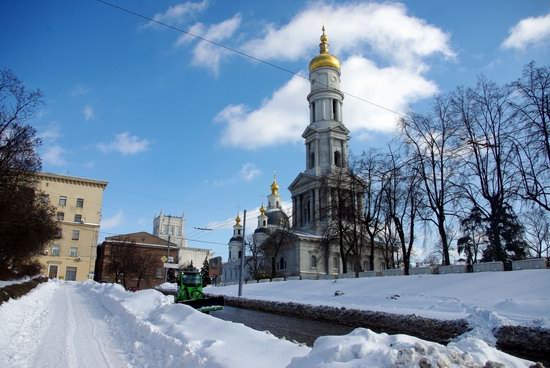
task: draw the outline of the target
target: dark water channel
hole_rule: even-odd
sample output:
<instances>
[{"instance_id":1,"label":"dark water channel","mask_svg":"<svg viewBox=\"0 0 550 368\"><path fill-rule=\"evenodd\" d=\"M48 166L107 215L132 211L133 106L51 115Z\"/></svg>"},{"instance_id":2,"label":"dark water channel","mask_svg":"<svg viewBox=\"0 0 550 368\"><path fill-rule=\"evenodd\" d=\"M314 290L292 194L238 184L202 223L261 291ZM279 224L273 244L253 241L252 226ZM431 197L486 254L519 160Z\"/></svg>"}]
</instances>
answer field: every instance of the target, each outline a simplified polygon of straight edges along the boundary
<instances>
[{"instance_id":1,"label":"dark water channel","mask_svg":"<svg viewBox=\"0 0 550 368\"><path fill-rule=\"evenodd\" d=\"M299 318L279 315L251 310L225 306L223 310L209 313L213 316L223 320L241 323L249 327L259 331L268 331L277 337L305 344L311 347L318 336L332 335L345 335L352 331L354 327L343 326L325 322L307 320Z\"/></svg>"}]
</instances>

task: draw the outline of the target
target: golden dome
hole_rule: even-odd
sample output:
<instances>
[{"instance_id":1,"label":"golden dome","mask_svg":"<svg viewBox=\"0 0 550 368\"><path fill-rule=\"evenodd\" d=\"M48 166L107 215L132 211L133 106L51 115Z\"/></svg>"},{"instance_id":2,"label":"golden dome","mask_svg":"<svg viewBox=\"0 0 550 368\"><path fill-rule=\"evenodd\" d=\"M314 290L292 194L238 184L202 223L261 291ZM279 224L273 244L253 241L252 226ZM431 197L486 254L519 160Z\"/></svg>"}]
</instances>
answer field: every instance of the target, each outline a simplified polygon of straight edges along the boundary
<instances>
[{"instance_id":1,"label":"golden dome","mask_svg":"<svg viewBox=\"0 0 550 368\"><path fill-rule=\"evenodd\" d=\"M309 71L311 72L316 69L322 67L330 67L335 69L340 70L340 63L339 59L335 56L329 53L329 47L328 38L325 33L325 29L323 25L323 33L320 38L321 43L319 45L320 49L320 53L311 60L309 64Z\"/></svg>"},{"instance_id":2,"label":"golden dome","mask_svg":"<svg viewBox=\"0 0 550 368\"><path fill-rule=\"evenodd\" d=\"M237 217L235 219L236 225L239 225L241 220L240 216L238 214Z\"/></svg>"},{"instance_id":3,"label":"golden dome","mask_svg":"<svg viewBox=\"0 0 550 368\"><path fill-rule=\"evenodd\" d=\"M265 209L263 205L263 203L259 210L261 215L263 215L261 216L265 215Z\"/></svg>"},{"instance_id":4,"label":"golden dome","mask_svg":"<svg viewBox=\"0 0 550 368\"><path fill-rule=\"evenodd\" d=\"M275 176L272 185L271 183L271 188L272 194L278 194L279 188L279 187L276 181L276 180Z\"/></svg>"}]
</instances>

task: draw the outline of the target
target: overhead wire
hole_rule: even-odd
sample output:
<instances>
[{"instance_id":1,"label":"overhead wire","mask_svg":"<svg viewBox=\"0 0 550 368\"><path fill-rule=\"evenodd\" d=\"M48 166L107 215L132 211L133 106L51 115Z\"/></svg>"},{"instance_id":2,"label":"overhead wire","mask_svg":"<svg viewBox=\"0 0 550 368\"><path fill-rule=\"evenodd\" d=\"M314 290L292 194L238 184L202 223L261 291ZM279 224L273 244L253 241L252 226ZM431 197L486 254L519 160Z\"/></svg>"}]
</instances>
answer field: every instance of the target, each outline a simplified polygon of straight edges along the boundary
<instances>
[{"instance_id":1,"label":"overhead wire","mask_svg":"<svg viewBox=\"0 0 550 368\"><path fill-rule=\"evenodd\" d=\"M243 51L225 45L219 42L213 41L204 37L163 22L129 9L109 2L104 0L95 0L95 1L135 16L176 31L205 42L224 49L228 51L263 64L277 69L284 72L310 81L309 77L308 77L276 64L254 56ZM377 103L348 92L340 90L345 95L352 97L356 99L392 113L404 118L406 117L406 115ZM322 83L326 87L330 87L326 84Z\"/></svg>"}]
</instances>

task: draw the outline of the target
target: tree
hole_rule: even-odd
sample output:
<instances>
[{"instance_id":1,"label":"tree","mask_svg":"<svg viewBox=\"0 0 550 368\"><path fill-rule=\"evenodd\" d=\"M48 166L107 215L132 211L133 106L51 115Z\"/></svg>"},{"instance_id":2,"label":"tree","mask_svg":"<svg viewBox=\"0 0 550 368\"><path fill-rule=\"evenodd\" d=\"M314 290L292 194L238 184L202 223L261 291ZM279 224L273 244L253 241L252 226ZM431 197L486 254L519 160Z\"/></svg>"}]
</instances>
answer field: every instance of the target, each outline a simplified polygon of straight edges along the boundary
<instances>
[{"instance_id":1,"label":"tree","mask_svg":"<svg viewBox=\"0 0 550 368\"><path fill-rule=\"evenodd\" d=\"M411 158L419 172L426 205L430 210L427 217L423 219L432 222L438 230L442 252L444 265L450 265L449 251L450 245L447 232L448 224L447 218L452 204L456 198L453 188L453 181L456 175L456 161L457 155L456 138L458 125L452 120L451 99L446 96L440 96L433 102L431 115L423 115L412 113L401 121L401 134L406 145L411 151Z\"/></svg>"},{"instance_id":2,"label":"tree","mask_svg":"<svg viewBox=\"0 0 550 368\"><path fill-rule=\"evenodd\" d=\"M378 152L372 150L363 154L361 158L359 172L364 184L364 213L362 217L364 228L369 238L368 247L369 245L369 269L374 271L374 263L375 249L378 236L384 229L384 223L382 203L384 195L384 180L383 165L381 157ZM389 264L387 258L385 264Z\"/></svg>"},{"instance_id":3,"label":"tree","mask_svg":"<svg viewBox=\"0 0 550 368\"><path fill-rule=\"evenodd\" d=\"M203 264L200 271L202 280L202 286L204 287L211 284L210 271L210 267L207 256L204 258Z\"/></svg>"},{"instance_id":4,"label":"tree","mask_svg":"<svg viewBox=\"0 0 550 368\"><path fill-rule=\"evenodd\" d=\"M282 224L262 242L258 251L264 258L265 261L270 260L270 277L273 278L277 277L277 258L282 250L291 243L294 238L290 226L290 222L288 218L285 218ZM261 271L260 267L257 271Z\"/></svg>"},{"instance_id":5,"label":"tree","mask_svg":"<svg viewBox=\"0 0 550 368\"><path fill-rule=\"evenodd\" d=\"M349 273L348 264L351 264L354 272L360 272L362 268L360 263L366 243L364 234L366 231L364 227L363 212L364 184L362 180L356 173L354 167L346 166L337 169L325 178L322 184L322 190L326 193L330 193L330 203L328 203L329 210L324 212L330 213L324 232L324 237L322 250L328 255L332 244L337 245L342 263L342 273Z\"/></svg>"},{"instance_id":6,"label":"tree","mask_svg":"<svg viewBox=\"0 0 550 368\"><path fill-rule=\"evenodd\" d=\"M529 254L533 257L540 258L545 256L548 257L550 246L550 221L547 212L541 208L536 208L525 215L525 228L529 239L527 247Z\"/></svg>"},{"instance_id":7,"label":"tree","mask_svg":"<svg viewBox=\"0 0 550 368\"><path fill-rule=\"evenodd\" d=\"M462 194L479 212L487 226L488 244L483 253L483 260L508 262L512 258L521 258L523 242L519 224L511 205L517 192L517 186L514 177L516 173L514 163L515 151L513 138L519 134L516 116L511 104L512 90L506 87L502 88L484 78L480 78L476 87L467 89L459 88L453 95L454 118L459 126L459 138L463 144L462 151L461 182L456 184L461 188Z\"/></svg>"},{"instance_id":8,"label":"tree","mask_svg":"<svg viewBox=\"0 0 550 368\"><path fill-rule=\"evenodd\" d=\"M395 153L390 151L388 158L387 184L384 186L385 194L385 204L387 208L387 215L395 227L395 231L400 244L405 275L409 274L410 263L415 237L415 226L419 216L420 205L422 197L420 191L420 178L419 171L416 166L411 166L410 162L404 161Z\"/></svg>"},{"instance_id":9,"label":"tree","mask_svg":"<svg viewBox=\"0 0 550 368\"><path fill-rule=\"evenodd\" d=\"M258 243L254 237L249 237L246 242L247 252L247 256L245 259L245 261L250 273L250 275L253 279L258 280L266 277L270 274L271 270L271 263L268 262L268 258L264 252L264 248Z\"/></svg>"},{"instance_id":10,"label":"tree","mask_svg":"<svg viewBox=\"0 0 550 368\"><path fill-rule=\"evenodd\" d=\"M110 248L109 261L107 269L108 272L114 274L116 283L122 282L123 288L128 288L129 277L135 272L135 266L136 262L135 257L135 242L134 242L127 238L124 237L120 239L114 239L110 244Z\"/></svg>"},{"instance_id":11,"label":"tree","mask_svg":"<svg viewBox=\"0 0 550 368\"><path fill-rule=\"evenodd\" d=\"M515 139L514 147L517 155L516 160L522 190L520 194L523 199L536 204L547 211L550 211L550 68L546 67L537 68L533 61L524 67L522 78L511 84L512 90L517 94L519 98L512 100L511 104L518 117L520 132Z\"/></svg>"},{"instance_id":12,"label":"tree","mask_svg":"<svg viewBox=\"0 0 550 368\"><path fill-rule=\"evenodd\" d=\"M457 242L457 249L459 254L465 254L469 271L473 271L472 265L478 262L478 258L482 244L485 244L484 238L486 233L484 223L483 216L479 208L473 206L468 217L461 220L461 225L462 235Z\"/></svg>"},{"instance_id":13,"label":"tree","mask_svg":"<svg viewBox=\"0 0 550 368\"><path fill-rule=\"evenodd\" d=\"M41 170L41 160L35 150L41 141L36 136L36 129L29 125L38 107L42 102L42 93L38 90L33 91L27 90L23 84L10 69L2 69L0 73L0 209L0 267L14 268L19 264L23 264L42 252L46 243L54 238L57 232L52 208L40 192L36 190L37 178L35 174Z\"/></svg>"},{"instance_id":14,"label":"tree","mask_svg":"<svg viewBox=\"0 0 550 368\"><path fill-rule=\"evenodd\" d=\"M137 282L135 287L139 290L141 285L141 281L148 275L152 275L155 268L156 262L151 252L145 250L145 251L132 252L132 261L133 265L130 267L132 275L137 278Z\"/></svg>"}]
</instances>

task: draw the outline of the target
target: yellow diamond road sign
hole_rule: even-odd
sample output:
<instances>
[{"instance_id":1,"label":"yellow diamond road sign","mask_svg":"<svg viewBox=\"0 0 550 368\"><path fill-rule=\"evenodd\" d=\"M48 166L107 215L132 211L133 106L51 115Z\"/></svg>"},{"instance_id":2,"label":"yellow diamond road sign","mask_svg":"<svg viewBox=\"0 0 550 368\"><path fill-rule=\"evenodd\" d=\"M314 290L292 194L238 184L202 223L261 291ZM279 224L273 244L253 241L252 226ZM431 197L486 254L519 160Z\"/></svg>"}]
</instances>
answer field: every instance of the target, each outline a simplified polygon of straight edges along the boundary
<instances>
[{"instance_id":1,"label":"yellow diamond road sign","mask_svg":"<svg viewBox=\"0 0 550 368\"><path fill-rule=\"evenodd\" d=\"M163 262L164 263L166 263L168 259L166 256L162 256L161 259Z\"/></svg>"}]
</instances>

